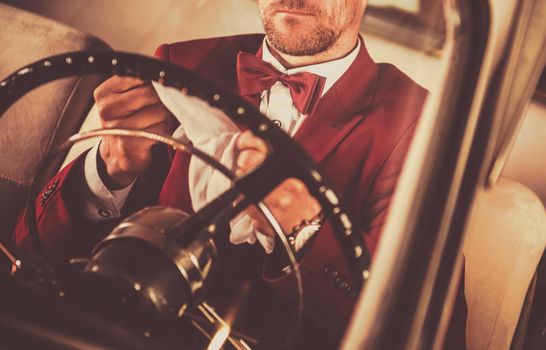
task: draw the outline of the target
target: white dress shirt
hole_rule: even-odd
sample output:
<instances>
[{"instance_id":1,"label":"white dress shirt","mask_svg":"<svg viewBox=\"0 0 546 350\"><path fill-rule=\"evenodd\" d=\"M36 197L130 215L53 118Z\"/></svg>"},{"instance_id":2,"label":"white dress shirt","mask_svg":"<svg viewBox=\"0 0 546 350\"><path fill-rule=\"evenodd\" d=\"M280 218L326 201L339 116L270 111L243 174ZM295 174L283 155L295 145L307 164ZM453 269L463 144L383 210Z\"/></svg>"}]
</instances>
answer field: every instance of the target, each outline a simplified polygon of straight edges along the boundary
<instances>
[{"instance_id":1,"label":"white dress shirt","mask_svg":"<svg viewBox=\"0 0 546 350\"><path fill-rule=\"evenodd\" d=\"M180 94L177 90L154 83L155 88L162 102L180 122L180 127L173 133L173 137L191 141L193 145L218 160L229 169L235 169L236 157L235 144L240 131L234 123L221 111L211 107L205 102L195 97ZM132 186L116 191L108 190L100 179L97 169L97 143L86 156L85 165L85 178L90 190L81 206L84 216L91 220L96 221L118 217ZM307 116L299 113L293 104L289 89L279 81L269 89L261 93L260 111L291 136L295 134ZM191 157L188 176L190 193L193 208L197 211L233 184L220 173L204 163L196 157ZM309 72L326 78L322 97L348 69L358 54L361 44L359 39L356 47L348 55L336 60L308 66L286 69L271 53L264 38L262 59L280 71L289 75L301 72ZM267 253L273 250L274 240L258 232L254 221L246 215L240 215L231 221L230 241L235 244L246 242L253 243L257 240L261 243Z\"/></svg>"}]
</instances>

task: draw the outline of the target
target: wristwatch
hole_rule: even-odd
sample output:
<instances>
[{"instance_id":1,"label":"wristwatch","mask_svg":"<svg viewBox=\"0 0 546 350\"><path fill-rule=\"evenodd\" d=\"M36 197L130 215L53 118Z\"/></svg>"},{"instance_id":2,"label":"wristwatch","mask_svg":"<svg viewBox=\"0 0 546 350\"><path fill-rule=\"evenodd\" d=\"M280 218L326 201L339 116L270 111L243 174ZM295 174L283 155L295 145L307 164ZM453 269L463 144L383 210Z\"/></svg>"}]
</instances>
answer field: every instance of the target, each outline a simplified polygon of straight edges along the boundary
<instances>
[{"instance_id":1,"label":"wristwatch","mask_svg":"<svg viewBox=\"0 0 546 350\"><path fill-rule=\"evenodd\" d=\"M300 251L304 246L307 241L322 227L323 221L323 214L321 210L316 216L309 220L304 220L299 224L294 227L291 232L287 235L287 239L294 252Z\"/></svg>"}]
</instances>

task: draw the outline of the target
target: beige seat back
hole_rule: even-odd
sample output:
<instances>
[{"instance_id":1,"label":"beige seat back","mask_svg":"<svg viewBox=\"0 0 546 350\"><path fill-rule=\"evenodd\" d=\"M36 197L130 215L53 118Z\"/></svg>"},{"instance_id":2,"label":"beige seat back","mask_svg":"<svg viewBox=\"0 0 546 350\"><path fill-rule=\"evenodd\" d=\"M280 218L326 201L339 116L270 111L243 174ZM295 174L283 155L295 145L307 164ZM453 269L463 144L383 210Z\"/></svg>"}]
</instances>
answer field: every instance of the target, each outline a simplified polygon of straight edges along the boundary
<instances>
[{"instance_id":1,"label":"beige seat back","mask_svg":"<svg viewBox=\"0 0 546 350\"><path fill-rule=\"evenodd\" d=\"M101 79L97 77L85 77L83 78L68 78L50 83L33 91L21 99L0 118L0 239L5 242L11 233L17 214L24 205L26 191L36 170L37 165L47 151L64 140L79 129L92 103L92 92ZM47 56L73 51L93 49L108 50L108 46L99 40L76 30L28 12L0 3L0 80L25 65ZM60 163L52 164L45 177L51 176L60 167Z\"/></svg>"},{"instance_id":2,"label":"beige seat back","mask_svg":"<svg viewBox=\"0 0 546 350\"><path fill-rule=\"evenodd\" d=\"M524 186L511 180L501 178L495 187L489 190L480 192L477 197L463 250L466 263L465 294L468 307L467 332L467 347L472 350L485 349L497 350L510 349L512 342L528 290L546 245L546 216L544 207L536 195Z\"/></svg>"}]
</instances>

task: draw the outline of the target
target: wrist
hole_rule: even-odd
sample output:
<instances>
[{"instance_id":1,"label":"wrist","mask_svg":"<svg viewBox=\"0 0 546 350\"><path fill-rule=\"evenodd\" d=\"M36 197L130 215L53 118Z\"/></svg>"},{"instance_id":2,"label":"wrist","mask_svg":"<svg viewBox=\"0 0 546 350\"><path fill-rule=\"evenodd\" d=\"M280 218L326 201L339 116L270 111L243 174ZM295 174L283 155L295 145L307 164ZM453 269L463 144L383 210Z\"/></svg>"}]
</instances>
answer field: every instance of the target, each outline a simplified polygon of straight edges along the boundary
<instances>
[{"instance_id":1,"label":"wrist","mask_svg":"<svg viewBox=\"0 0 546 350\"><path fill-rule=\"evenodd\" d=\"M322 211L309 220L302 220L298 225L294 226L291 232L287 236L288 241L290 245L295 252L299 252L316 232L317 232L321 229L323 224L324 218Z\"/></svg>"},{"instance_id":2,"label":"wrist","mask_svg":"<svg viewBox=\"0 0 546 350\"><path fill-rule=\"evenodd\" d=\"M96 158L97 169L99 177L108 190L119 190L123 189L127 187L133 183L136 177L134 174L129 174L121 172L117 172L111 169L108 169L108 165L106 163L103 159L99 151Z\"/></svg>"}]
</instances>

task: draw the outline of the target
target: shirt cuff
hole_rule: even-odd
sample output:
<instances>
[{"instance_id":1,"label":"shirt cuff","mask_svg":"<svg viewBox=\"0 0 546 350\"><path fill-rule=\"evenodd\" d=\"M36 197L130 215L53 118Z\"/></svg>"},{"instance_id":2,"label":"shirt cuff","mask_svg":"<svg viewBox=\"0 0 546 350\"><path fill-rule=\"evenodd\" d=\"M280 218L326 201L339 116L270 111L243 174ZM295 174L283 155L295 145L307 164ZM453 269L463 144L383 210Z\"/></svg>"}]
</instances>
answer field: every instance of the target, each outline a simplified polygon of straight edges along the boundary
<instances>
[{"instance_id":1,"label":"shirt cuff","mask_svg":"<svg viewBox=\"0 0 546 350\"><path fill-rule=\"evenodd\" d=\"M134 184L134 180L129 186L119 190L109 190L102 181L98 172L97 160L100 141L90 150L86 156L84 166L84 175L87 186L89 190L84 195L80 204L80 213L86 218L92 221L102 221L114 218L119 218L121 215L121 211Z\"/></svg>"}]
</instances>

